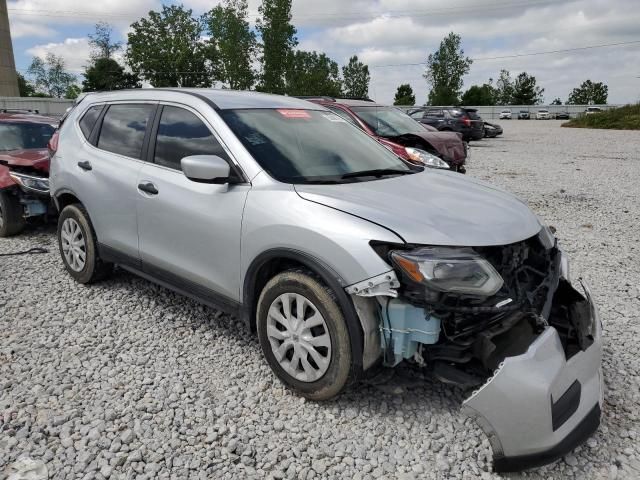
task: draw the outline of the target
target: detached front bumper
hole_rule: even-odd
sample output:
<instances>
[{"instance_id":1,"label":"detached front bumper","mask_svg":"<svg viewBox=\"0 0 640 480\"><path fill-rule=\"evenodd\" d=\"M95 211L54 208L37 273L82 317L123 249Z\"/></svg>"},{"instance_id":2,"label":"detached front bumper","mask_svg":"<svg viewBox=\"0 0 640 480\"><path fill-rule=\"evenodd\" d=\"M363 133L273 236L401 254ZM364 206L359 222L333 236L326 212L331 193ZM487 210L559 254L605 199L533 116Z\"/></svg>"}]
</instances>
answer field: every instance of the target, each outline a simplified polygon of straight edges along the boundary
<instances>
[{"instance_id":1,"label":"detached front bumper","mask_svg":"<svg viewBox=\"0 0 640 480\"><path fill-rule=\"evenodd\" d=\"M593 342L586 350L580 351L567 360L558 332L551 325L543 331L524 354L506 358L492 377L463 403L463 411L475 418L490 440L494 456L494 470L500 472L521 470L547 464L563 456L585 441L599 427L603 393L603 383L601 371L602 339L601 322L587 286L582 285L585 299L589 302L590 321L593 326Z\"/></svg>"}]
</instances>

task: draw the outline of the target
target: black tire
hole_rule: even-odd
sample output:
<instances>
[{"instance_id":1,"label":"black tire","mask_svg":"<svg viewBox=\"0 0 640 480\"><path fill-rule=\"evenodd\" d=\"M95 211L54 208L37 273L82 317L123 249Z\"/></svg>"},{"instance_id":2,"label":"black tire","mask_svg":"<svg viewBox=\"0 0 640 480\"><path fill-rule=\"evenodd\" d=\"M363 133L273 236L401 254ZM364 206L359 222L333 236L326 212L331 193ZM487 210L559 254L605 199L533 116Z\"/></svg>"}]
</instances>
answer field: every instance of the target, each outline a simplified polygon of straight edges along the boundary
<instances>
[{"instance_id":1,"label":"black tire","mask_svg":"<svg viewBox=\"0 0 640 480\"><path fill-rule=\"evenodd\" d=\"M263 353L269 365L279 379L292 390L310 400L319 401L329 400L337 395L344 389L352 375L353 364L350 338L345 318L339 306L334 292L322 283L311 272L304 270L289 270L275 276L266 284L261 293L257 306L257 330L260 343ZM331 357L327 371L318 380L311 382L304 382L298 380L285 371L276 359L267 336L267 313L273 302L283 293L296 293L305 297L314 304L326 322L331 344Z\"/></svg>"},{"instance_id":2,"label":"black tire","mask_svg":"<svg viewBox=\"0 0 640 480\"><path fill-rule=\"evenodd\" d=\"M67 272L78 282L82 284L88 284L96 282L103 279L109 275L113 269L113 264L104 262L100 259L97 248L98 242L88 214L85 209L81 204L73 204L65 207L60 214L58 221L57 234L60 253ZM85 253L86 257L84 267L79 271L75 271L69 264L63 252L61 231L64 221L71 217L79 226L85 241Z\"/></svg>"},{"instance_id":3,"label":"black tire","mask_svg":"<svg viewBox=\"0 0 640 480\"><path fill-rule=\"evenodd\" d=\"M6 191L0 191L0 237L7 237L18 234L24 229L25 223L23 207L15 196Z\"/></svg>"}]
</instances>

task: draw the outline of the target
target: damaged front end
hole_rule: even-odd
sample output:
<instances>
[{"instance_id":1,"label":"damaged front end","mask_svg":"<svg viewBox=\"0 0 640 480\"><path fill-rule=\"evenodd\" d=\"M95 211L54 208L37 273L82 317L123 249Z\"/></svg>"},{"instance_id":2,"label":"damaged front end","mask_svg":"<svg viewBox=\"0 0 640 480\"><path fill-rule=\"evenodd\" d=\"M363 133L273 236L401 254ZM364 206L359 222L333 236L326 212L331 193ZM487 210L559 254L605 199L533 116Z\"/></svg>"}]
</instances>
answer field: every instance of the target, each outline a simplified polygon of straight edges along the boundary
<instances>
[{"instance_id":1,"label":"damaged front end","mask_svg":"<svg viewBox=\"0 0 640 480\"><path fill-rule=\"evenodd\" d=\"M362 320L367 314L370 326L365 346L369 365L375 356L373 345L377 340L378 354L386 365L393 366L405 360L429 367L437 378L447 383L474 390L472 395L463 402L463 411L473 417L489 437L494 452L494 470L499 471L521 470L548 463L567 453L594 432L599 424L602 400L601 355L601 324L586 286L572 284L566 260L549 228L544 228L537 236L511 245L473 248L390 245L371 245L396 268L382 276L348 287Z\"/></svg>"}]
</instances>

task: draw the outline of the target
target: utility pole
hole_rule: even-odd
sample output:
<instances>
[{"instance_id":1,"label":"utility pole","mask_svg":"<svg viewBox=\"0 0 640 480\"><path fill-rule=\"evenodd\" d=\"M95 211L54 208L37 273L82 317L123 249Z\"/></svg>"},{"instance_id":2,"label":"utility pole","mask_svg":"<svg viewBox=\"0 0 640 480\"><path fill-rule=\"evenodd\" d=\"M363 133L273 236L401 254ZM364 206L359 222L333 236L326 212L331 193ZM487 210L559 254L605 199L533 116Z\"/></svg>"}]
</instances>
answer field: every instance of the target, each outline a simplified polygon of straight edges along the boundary
<instances>
[{"instance_id":1,"label":"utility pole","mask_svg":"<svg viewBox=\"0 0 640 480\"><path fill-rule=\"evenodd\" d=\"M15 64L12 45L8 15L7 4L7 0L0 0L0 96L17 97L19 96L18 82L16 74Z\"/></svg>"}]
</instances>

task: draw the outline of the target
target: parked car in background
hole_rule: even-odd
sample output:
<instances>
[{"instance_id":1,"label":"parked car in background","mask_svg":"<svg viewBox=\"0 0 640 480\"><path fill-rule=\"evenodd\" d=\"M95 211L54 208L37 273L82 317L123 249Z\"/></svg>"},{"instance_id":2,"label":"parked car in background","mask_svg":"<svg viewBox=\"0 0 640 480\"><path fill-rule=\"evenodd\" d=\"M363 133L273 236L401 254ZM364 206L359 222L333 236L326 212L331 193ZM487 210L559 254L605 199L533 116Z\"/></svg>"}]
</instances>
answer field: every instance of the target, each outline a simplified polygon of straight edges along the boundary
<instances>
[{"instance_id":1,"label":"parked car in background","mask_svg":"<svg viewBox=\"0 0 640 480\"><path fill-rule=\"evenodd\" d=\"M528 110L520 110L518 113L518 117L517 115L518 120L529 120L530 118L530 114Z\"/></svg>"},{"instance_id":2,"label":"parked car in background","mask_svg":"<svg viewBox=\"0 0 640 480\"><path fill-rule=\"evenodd\" d=\"M5 109L0 112L0 237L14 235L22 231L28 219L43 217L50 213L50 201L48 173L49 169L49 158L47 145L57 126L57 122L55 118L40 115L28 110L13 110Z\"/></svg>"},{"instance_id":3,"label":"parked car in background","mask_svg":"<svg viewBox=\"0 0 640 480\"><path fill-rule=\"evenodd\" d=\"M585 114L588 115L590 115L600 113L604 110L603 109L599 107L587 107L586 111L585 109Z\"/></svg>"},{"instance_id":4,"label":"parked car in background","mask_svg":"<svg viewBox=\"0 0 640 480\"><path fill-rule=\"evenodd\" d=\"M484 127L485 137L488 138L494 138L500 135L502 135L503 131L502 127L500 125L491 123L485 121L484 123Z\"/></svg>"},{"instance_id":5,"label":"parked car in background","mask_svg":"<svg viewBox=\"0 0 640 480\"><path fill-rule=\"evenodd\" d=\"M332 399L378 363L390 367L409 361L416 369L428 366L440 380L474 392L463 402L463 410L481 425L494 449L494 471L518 470L552 462L583 442L599 427L603 385L601 323L587 287L570 277L568 260L551 231L516 197L477 179L408 164L358 128L322 106L289 97L228 90L165 88L95 94L74 108L60 128L58 144L51 161L51 193L60 212L57 235L62 263L71 278L84 285L103 279L116 264L151 281L232 314L256 332L265 360L284 386L313 401ZM227 340L218 337L208 347L214 350ZM237 349L239 363L247 354Z\"/></svg>"},{"instance_id":6,"label":"parked car in background","mask_svg":"<svg viewBox=\"0 0 640 480\"><path fill-rule=\"evenodd\" d=\"M545 109L541 109L536 112L536 119L539 120L547 120L552 118L550 113L549 110Z\"/></svg>"},{"instance_id":7,"label":"parked car in background","mask_svg":"<svg viewBox=\"0 0 640 480\"><path fill-rule=\"evenodd\" d=\"M415 120L419 122L433 127L440 131L451 131L461 133L464 141L479 140L484 136L483 120L477 113L477 109L469 109L461 107L432 108L426 107L410 109L407 113Z\"/></svg>"},{"instance_id":8,"label":"parked car in background","mask_svg":"<svg viewBox=\"0 0 640 480\"><path fill-rule=\"evenodd\" d=\"M423 125L413 119L407 114L395 107L378 104L369 100L337 99L330 97L308 97L307 100L325 107L339 115L343 119L363 130L398 155L407 160L425 164L432 167L447 168L462 173L466 172L465 166L468 153L467 144L462 139L462 134L446 131L440 132L427 125Z\"/></svg>"},{"instance_id":9,"label":"parked car in background","mask_svg":"<svg viewBox=\"0 0 640 480\"><path fill-rule=\"evenodd\" d=\"M511 120L512 118L512 111L509 109L504 109L500 112L499 117L499 119L507 119Z\"/></svg>"},{"instance_id":10,"label":"parked car in background","mask_svg":"<svg viewBox=\"0 0 640 480\"><path fill-rule=\"evenodd\" d=\"M559 120L561 119L564 120L568 120L570 119L570 115L568 111L561 111L563 112L558 112L555 114L555 118Z\"/></svg>"}]
</instances>

